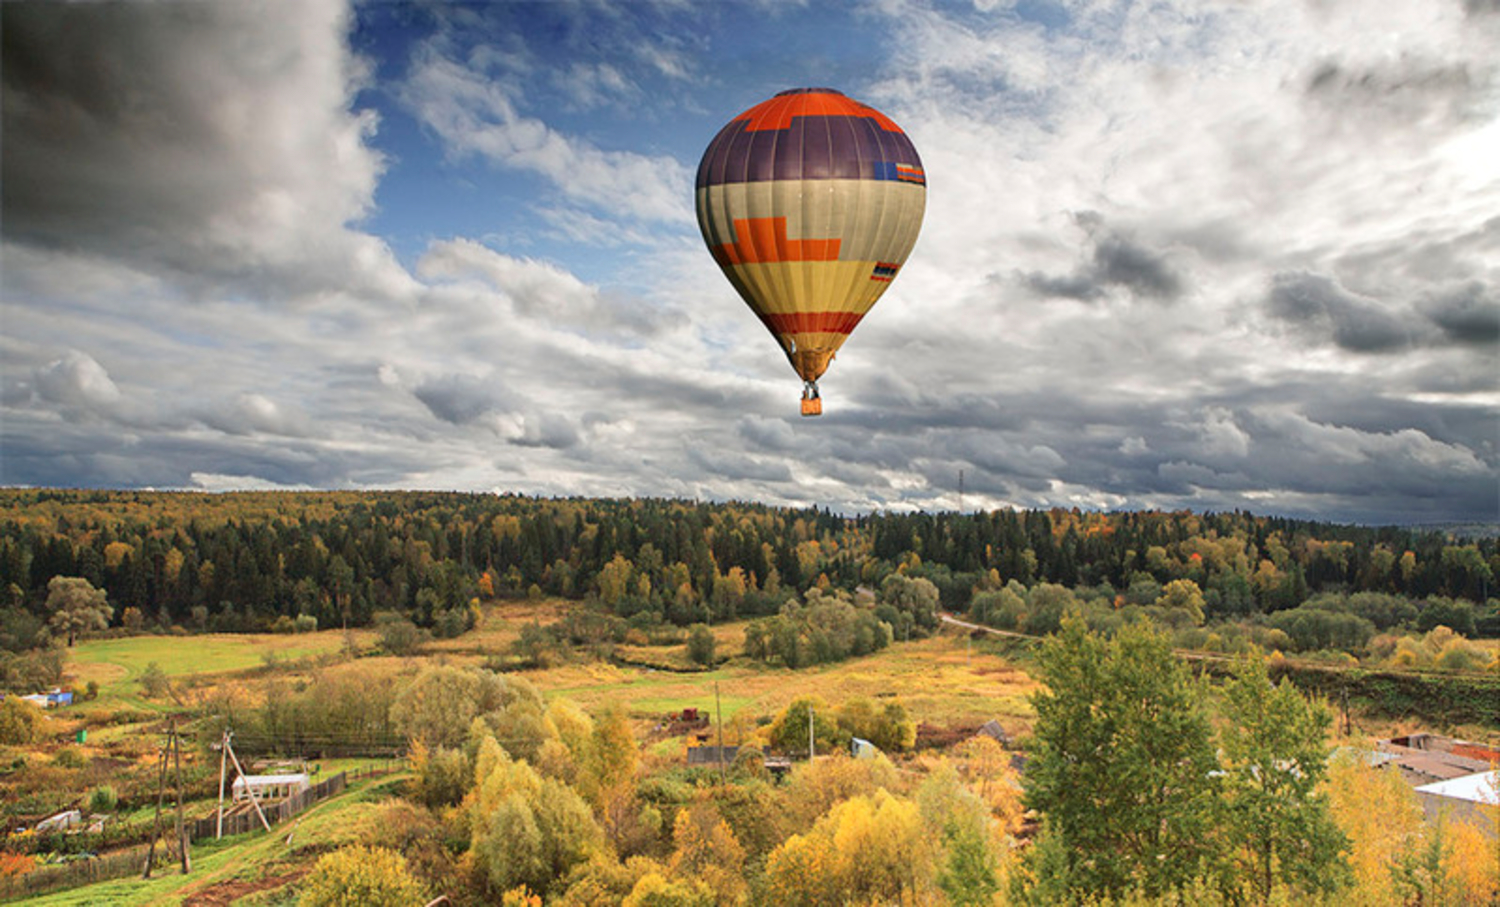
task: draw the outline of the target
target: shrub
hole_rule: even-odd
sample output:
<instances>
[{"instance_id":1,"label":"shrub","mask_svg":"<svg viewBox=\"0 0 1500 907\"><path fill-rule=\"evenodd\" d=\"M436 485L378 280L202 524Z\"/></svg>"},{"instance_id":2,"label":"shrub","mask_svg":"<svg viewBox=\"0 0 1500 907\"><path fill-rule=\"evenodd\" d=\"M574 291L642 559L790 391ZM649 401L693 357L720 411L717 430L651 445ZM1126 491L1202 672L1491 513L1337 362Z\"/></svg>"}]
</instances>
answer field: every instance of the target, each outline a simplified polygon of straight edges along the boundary
<instances>
[{"instance_id":1,"label":"shrub","mask_svg":"<svg viewBox=\"0 0 1500 907\"><path fill-rule=\"evenodd\" d=\"M57 751L52 758L52 764L59 767L69 769L81 769L87 765L87 759L76 747L66 746Z\"/></svg>"},{"instance_id":2,"label":"shrub","mask_svg":"<svg viewBox=\"0 0 1500 907\"><path fill-rule=\"evenodd\" d=\"M24 745L32 742L43 719L40 709L30 703L12 695L0 703L0 744L15 745Z\"/></svg>"},{"instance_id":3,"label":"shrub","mask_svg":"<svg viewBox=\"0 0 1500 907\"><path fill-rule=\"evenodd\" d=\"M152 661L146 666L139 680L143 693L147 698L158 698L166 694L170 685L168 678L158 663Z\"/></svg>"},{"instance_id":4,"label":"shrub","mask_svg":"<svg viewBox=\"0 0 1500 907\"><path fill-rule=\"evenodd\" d=\"M388 654L402 656L414 654L428 635L409 620L395 615L384 615L379 621L379 630L381 646Z\"/></svg>"},{"instance_id":5,"label":"shrub","mask_svg":"<svg viewBox=\"0 0 1500 907\"><path fill-rule=\"evenodd\" d=\"M307 878L298 902L299 907L343 907L348 904L364 907L403 907L424 903L426 899L419 885L409 872L405 858L389 849L354 845L323 855Z\"/></svg>"},{"instance_id":6,"label":"shrub","mask_svg":"<svg viewBox=\"0 0 1500 907\"><path fill-rule=\"evenodd\" d=\"M99 814L112 813L118 805L118 795L116 790L112 785L104 784L96 787L91 791L89 802L89 812Z\"/></svg>"},{"instance_id":7,"label":"shrub","mask_svg":"<svg viewBox=\"0 0 1500 907\"><path fill-rule=\"evenodd\" d=\"M318 621L315 616L308 614L298 614L294 621L294 628L296 633L304 633L315 632L318 628Z\"/></svg>"},{"instance_id":8,"label":"shrub","mask_svg":"<svg viewBox=\"0 0 1500 907\"><path fill-rule=\"evenodd\" d=\"M294 619L288 615L280 615L272 624L270 628L271 632L281 634L290 634L296 631L296 627Z\"/></svg>"}]
</instances>

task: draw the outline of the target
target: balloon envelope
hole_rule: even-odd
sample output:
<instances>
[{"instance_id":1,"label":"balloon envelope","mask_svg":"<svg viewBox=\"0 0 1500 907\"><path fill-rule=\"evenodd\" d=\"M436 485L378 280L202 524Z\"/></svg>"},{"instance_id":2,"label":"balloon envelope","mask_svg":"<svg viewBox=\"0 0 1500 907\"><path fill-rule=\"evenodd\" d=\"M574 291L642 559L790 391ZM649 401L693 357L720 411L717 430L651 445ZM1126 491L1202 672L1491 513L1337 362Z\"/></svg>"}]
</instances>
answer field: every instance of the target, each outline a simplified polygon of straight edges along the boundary
<instances>
[{"instance_id":1,"label":"balloon envelope","mask_svg":"<svg viewBox=\"0 0 1500 907\"><path fill-rule=\"evenodd\" d=\"M740 295L781 344L791 364L816 397L816 383L839 348L900 271L916 240L925 208L925 174L915 148L901 129L885 115L830 88L802 88L782 92L732 119L711 142L699 166L695 187L698 223L711 253Z\"/></svg>"}]
</instances>

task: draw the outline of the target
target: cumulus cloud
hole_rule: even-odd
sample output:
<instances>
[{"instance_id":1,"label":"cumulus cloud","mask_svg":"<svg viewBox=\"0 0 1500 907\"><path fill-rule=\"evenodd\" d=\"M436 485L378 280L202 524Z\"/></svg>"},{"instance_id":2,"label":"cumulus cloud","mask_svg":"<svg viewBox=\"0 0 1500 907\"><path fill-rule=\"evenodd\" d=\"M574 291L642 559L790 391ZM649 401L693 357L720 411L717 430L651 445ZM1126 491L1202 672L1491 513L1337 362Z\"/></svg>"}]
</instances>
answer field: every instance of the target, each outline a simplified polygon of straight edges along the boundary
<instances>
[{"instance_id":1,"label":"cumulus cloud","mask_svg":"<svg viewBox=\"0 0 1500 907\"><path fill-rule=\"evenodd\" d=\"M37 392L43 400L68 408L91 411L105 411L114 406L121 398L121 393L104 368L90 356L78 351L69 351L66 355L37 370L34 382Z\"/></svg>"}]
</instances>

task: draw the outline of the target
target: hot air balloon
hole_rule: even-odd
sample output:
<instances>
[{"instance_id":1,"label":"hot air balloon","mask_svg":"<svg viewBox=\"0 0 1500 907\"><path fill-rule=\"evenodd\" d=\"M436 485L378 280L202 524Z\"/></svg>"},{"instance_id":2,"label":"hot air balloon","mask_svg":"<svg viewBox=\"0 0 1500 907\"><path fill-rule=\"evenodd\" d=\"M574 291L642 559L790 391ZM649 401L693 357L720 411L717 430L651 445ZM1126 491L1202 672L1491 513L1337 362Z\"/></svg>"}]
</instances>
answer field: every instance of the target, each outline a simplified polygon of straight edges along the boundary
<instances>
[{"instance_id":1,"label":"hot air balloon","mask_svg":"<svg viewBox=\"0 0 1500 907\"><path fill-rule=\"evenodd\" d=\"M917 238L925 207L925 175L914 145L895 123L876 110L829 88L800 88L782 92L735 117L713 138L702 159L696 177L696 211L703 238L727 278L781 345L794 370L804 380L802 414L820 415L822 406L817 383L837 351L901 269Z\"/></svg>"}]
</instances>

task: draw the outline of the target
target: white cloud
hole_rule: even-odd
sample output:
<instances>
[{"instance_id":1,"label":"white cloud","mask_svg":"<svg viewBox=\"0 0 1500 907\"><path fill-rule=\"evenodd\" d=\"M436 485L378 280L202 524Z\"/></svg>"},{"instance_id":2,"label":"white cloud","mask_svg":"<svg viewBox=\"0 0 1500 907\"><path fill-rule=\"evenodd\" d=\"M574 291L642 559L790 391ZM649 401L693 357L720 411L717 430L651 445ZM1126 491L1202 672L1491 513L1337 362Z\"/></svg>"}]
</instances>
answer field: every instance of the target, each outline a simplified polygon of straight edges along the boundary
<instances>
[{"instance_id":1,"label":"white cloud","mask_svg":"<svg viewBox=\"0 0 1500 907\"><path fill-rule=\"evenodd\" d=\"M93 411L107 411L120 401L121 393L104 368L88 354L73 350L63 357L49 363L35 373L35 386L42 399L65 407Z\"/></svg>"},{"instance_id":2,"label":"white cloud","mask_svg":"<svg viewBox=\"0 0 1500 907\"><path fill-rule=\"evenodd\" d=\"M498 165L540 175L566 198L620 216L644 220L685 224L691 222L691 177L687 168L675 159L626 151L607 151L581 138L568 136L548 126L543 120L521 114L504 84L428 48L418 59L402 93L406 103L423 123L435 131L455 156L477 154Z\"/></svg>"}]
</instances>

